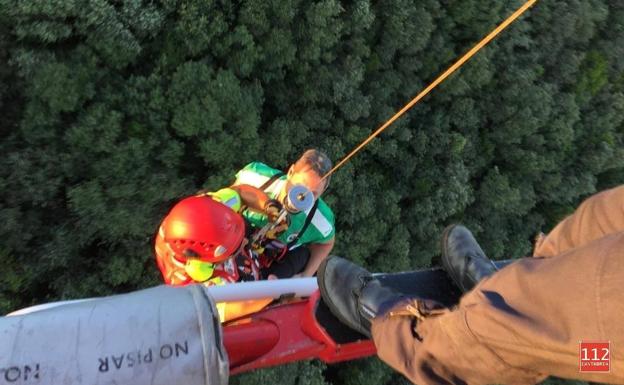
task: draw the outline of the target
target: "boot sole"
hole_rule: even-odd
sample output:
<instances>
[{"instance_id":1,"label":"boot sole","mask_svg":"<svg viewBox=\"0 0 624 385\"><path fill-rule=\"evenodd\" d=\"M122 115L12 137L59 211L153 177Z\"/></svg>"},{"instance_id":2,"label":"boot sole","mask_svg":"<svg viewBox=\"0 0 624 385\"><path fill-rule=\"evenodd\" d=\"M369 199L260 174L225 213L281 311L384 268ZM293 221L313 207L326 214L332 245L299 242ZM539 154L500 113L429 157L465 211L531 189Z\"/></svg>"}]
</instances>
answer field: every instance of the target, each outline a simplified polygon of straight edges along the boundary
<instances>
[{"instance_id":1,"label":"boot sole","mask_svg":"<svg viewBox=\"0 0 624 385\"><path fill-rule=\"evenodd\" d=\"M363 335L365 339L368 339L364 333L360 329L359 325L353 325L351 321L344 318L338 310L331 300L331 297L328 292L324 289L325 285L320 282L324 282L325 272L327 263L322 263L319 267L317 274L317 281L320 293L321 293L321 299L329 309L332 314L343 324L347 326L353 330Z\"/></svg>"}]
</instances>

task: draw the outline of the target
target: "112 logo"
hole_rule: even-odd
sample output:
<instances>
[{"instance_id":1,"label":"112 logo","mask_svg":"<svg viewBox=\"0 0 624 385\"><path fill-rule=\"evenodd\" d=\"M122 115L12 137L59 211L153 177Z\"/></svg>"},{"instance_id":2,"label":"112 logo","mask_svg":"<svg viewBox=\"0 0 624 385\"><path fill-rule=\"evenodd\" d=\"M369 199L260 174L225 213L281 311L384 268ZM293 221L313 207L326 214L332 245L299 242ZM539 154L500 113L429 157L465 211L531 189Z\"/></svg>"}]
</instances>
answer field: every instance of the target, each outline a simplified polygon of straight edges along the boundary
<instances>
[{"instance_id":1,"label":"112 logo","mask_svg":"<svg viewBox=\"0 0 624 385\"><path fill-rule=\"evenodd\" d=\"M610 341L579 341L579 372L610 372Z\"/></svg>"}]
</instances>

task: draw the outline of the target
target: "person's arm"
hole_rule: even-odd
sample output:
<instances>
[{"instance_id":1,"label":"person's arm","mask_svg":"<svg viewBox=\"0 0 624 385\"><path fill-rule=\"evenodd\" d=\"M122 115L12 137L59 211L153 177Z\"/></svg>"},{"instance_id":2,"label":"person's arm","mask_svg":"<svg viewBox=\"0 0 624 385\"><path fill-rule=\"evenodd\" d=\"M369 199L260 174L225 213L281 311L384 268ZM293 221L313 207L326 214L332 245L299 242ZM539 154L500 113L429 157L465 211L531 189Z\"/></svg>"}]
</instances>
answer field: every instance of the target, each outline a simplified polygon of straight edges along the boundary
<instances>
[{"instance_id":1,"label":"person's arm","mask_svg":"<svg viewBox=\"0 0 624 385\"><path fill-rule=\"evenodd\" d=\"M263 191L253 186L244 184L236 185L229 187L239 194L239 195L243 204L253 211L263 212L266 207L267 202L271 199Z\"/></svg>"},{"instance_id":2,"label":"person's arm","mask_svg":"<svg viewBox=\"0 0 624 385\"><path fill-rule=\"evenodd\" d=\"M241 213L244 208L264 214L268 216L269 221L275 221L282 207L278 201L271 199L261 190L253 186L243 184L221 189L215 192L201 193L198 195L208 195L229 207L237 213Z\"/></svg>"},{"instance_id":3,"label":"person's arm","mask_svg":"<svg viewBox=\"0 0 624 385\"><path fill-rule=\"evenodd\" d=\"M334 246L335 238L333 237L325 243L314 243L306 245L310 251L310 257L308 262L304 270L301 274L302 277L310 277L314 275L318 269L321 263L330 253Z\"/></svg>"}]
</instances>

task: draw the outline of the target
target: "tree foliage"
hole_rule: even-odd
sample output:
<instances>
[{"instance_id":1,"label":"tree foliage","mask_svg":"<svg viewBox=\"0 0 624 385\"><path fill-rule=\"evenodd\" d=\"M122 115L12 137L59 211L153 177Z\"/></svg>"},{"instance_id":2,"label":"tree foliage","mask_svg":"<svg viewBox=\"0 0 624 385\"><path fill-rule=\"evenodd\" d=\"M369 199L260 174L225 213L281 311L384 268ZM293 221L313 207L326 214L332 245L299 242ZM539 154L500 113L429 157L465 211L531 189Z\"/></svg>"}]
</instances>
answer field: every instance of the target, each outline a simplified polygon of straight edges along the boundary
<instances>
[{"instance_id":1,"label":"tree foliage","mask_svg":"<svg viewBox=\"0 0 624 385\"><path fill-rule=\"evenodd\" d=\"M254 159L284 168L307 147L323 148L337 161L515 8L521 1L467 0L320 1L110 0L0 0L0 195L0 313L42 301L118 293L159 283L151 248L151 235L172 202L201 188L217 188L231 181L236 170ZM547 230L589 193L624 182L624 5L607 0L553 0L539 4L334 175L327 199L337 215L336 252L377 271L397 271L429 265L438 252L439 235L446 224L462 220L473 229L491 258L527 255L534 234ZM285 383L392 383L398 378L366 360L345 369L369 374L333 375L321 365L306 363L279 369ZM249 382L262 381L262 371L249 377Z\"/></svg>"}]
</instances>

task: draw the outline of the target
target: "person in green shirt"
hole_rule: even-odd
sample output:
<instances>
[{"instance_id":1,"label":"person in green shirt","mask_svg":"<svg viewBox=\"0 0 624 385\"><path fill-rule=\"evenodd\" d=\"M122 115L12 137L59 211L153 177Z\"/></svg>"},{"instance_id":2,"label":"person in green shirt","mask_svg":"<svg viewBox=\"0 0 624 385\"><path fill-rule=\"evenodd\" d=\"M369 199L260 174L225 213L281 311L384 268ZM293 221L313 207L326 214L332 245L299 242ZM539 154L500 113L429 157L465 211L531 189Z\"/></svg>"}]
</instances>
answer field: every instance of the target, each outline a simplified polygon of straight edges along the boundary
<instances>
[{"instance_id":1,"label":"person in green shirt","mask_svg":"<svg viewBox=\"0 0 624 385\"><path fill-rule=\"evenodd\" d=\"M231 188L240 191L243 202L253 202L270 200L283 203L288 192L294 185L304 185L313 195L316 201L310 210L288 215L288 227L276 237L286 247L286 255L266 269L266 277L271 278L306 277L313 276L321 263L329 254L333 248L335 236L335 221L333 212L321 197L329 185L329 178L324 178L332 168L332 162L327 155L317 149L309 149L294 163L289 167L286 173L260 162L253 162L248 164L236 174L236 179ZM243 210L242 215L252 227L259 229L268 222L266 213L255 210ZM248 186L255 188L252 194Z\"/></svg>"}]
</instances>

